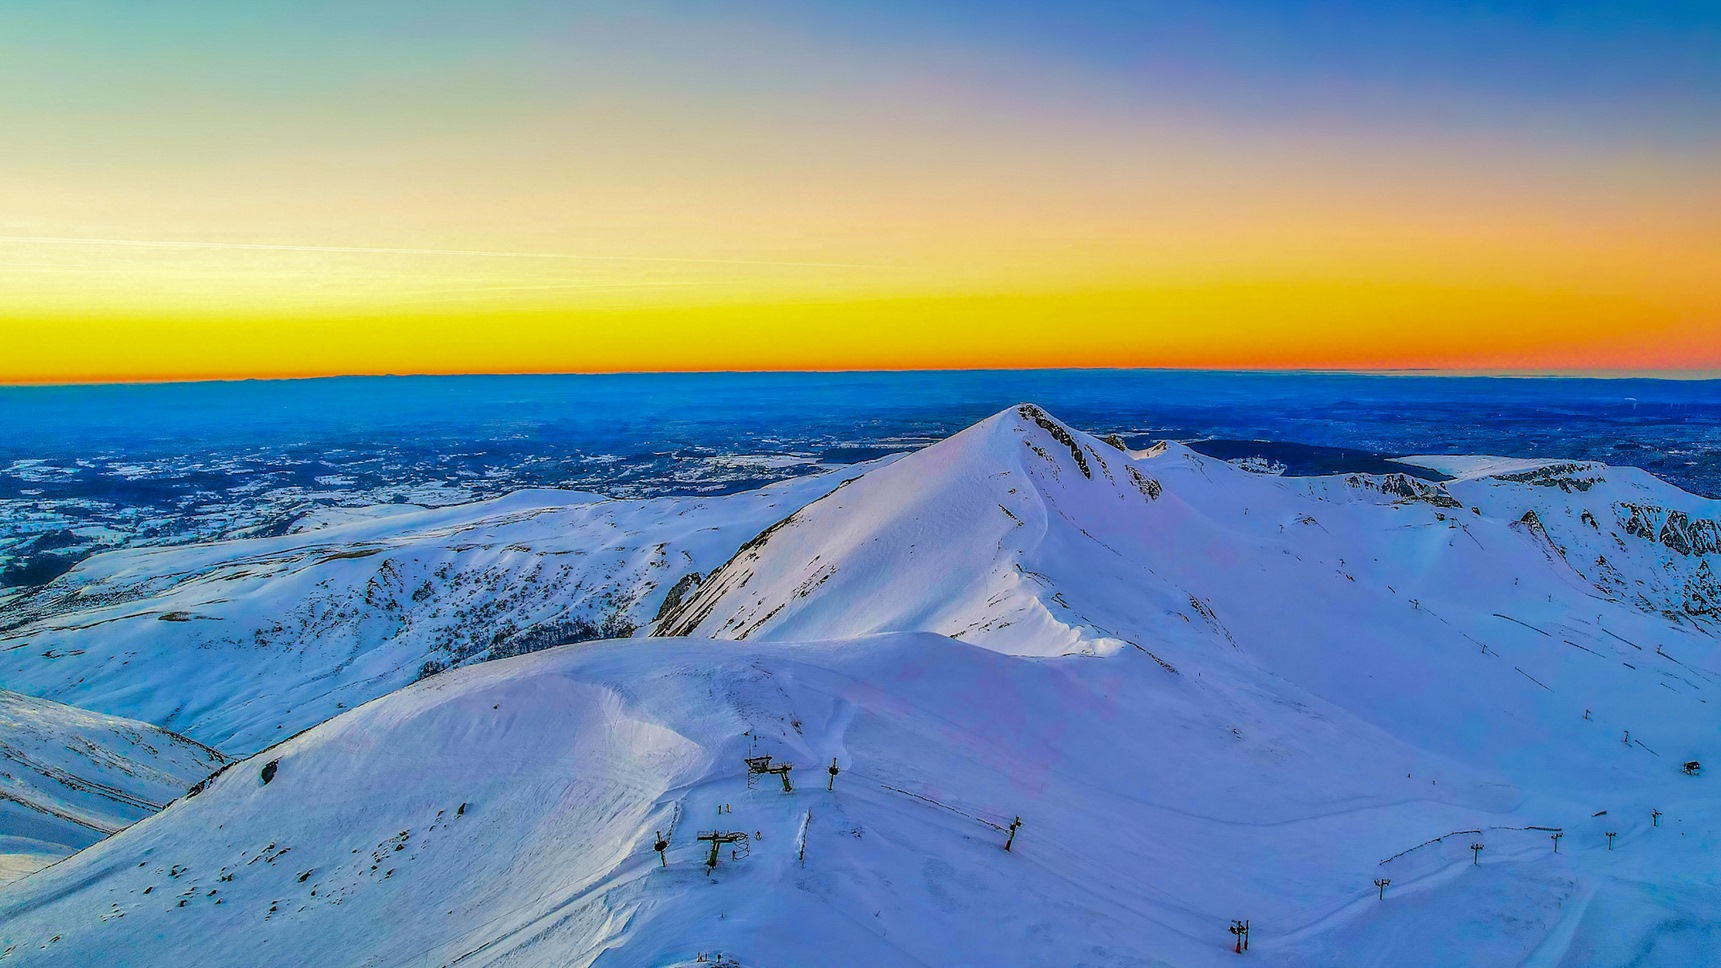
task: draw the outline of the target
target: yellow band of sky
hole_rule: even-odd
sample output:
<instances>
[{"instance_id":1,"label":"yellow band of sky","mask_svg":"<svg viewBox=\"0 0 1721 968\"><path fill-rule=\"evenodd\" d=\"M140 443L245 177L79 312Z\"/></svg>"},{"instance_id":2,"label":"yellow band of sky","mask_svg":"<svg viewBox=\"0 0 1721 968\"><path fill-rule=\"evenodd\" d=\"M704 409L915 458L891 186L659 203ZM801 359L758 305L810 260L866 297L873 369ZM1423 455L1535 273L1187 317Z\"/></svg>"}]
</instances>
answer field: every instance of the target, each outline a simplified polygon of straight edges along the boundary
<instances>
[{"instance_id":1,"label":"yellow band of sky","mask_svg":"<svg viewBox=\"0 0 1721 968\"><path fill-rule=\"evenodd\" d=\"M1081 74L1024 75L1018 64L930 49L886 54L826 38L704 22L595 29L546 47L467 51L457 60L419 44L381 69L319 35L256 69L217 44L164 67L66 31L47 47L19 44L0 60L0 381L12 383L397 373L1077 366L1721 370L1721 154L1713 144L1622 141L1580 127L1418 117L1229 116L1198 108L1178 89L1123 99Z\"/></svg>"}]
</instances>

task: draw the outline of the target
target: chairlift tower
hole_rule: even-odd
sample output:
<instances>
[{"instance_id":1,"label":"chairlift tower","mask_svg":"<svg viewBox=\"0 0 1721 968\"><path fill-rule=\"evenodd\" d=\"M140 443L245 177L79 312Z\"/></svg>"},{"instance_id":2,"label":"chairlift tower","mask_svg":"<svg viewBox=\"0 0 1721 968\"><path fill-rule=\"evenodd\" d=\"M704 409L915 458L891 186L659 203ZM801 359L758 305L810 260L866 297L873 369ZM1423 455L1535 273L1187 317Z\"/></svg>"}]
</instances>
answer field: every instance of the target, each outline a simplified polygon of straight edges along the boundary
<instances>
[{"instance_id":1,"label":"chairlift tower","mask_svg":"<svg viewBox=\"0 0 1721 968\"><path fill-rule=\"evenodd\" d=\"M747 769L747 789L756 789L757 778L770 770L772 757L767 754L749 756L743 759Z\"/></svg>"},{"instance_id":2,"label":"chairlift tower","mask_svg":"<svg viewBox=\"0 0 1721 968\"><path fill-rule=\"evenodd\" d=\"M739 845L739 850L732 853L732 860L745 855L740 850L745 850L748 842L748 835L743 831L724 831L712 830L699 832L696 839L703 842L710 842L711 848L706 863L709 872L717 866L721 847L728 844Z\"/></svg>"},{"instance_id":3,"label":"chairlift tower","mask_svg":"<svg viewBox=\"0 0 1721 968\"><path fill-rule=\"evenodd\" d=\"M837 764L837 760L834 756L828 769L829 777L827 791L834 790L834 781L840 770Z\"/></svg>"},{"instance_id":4,"label":"chairlift tower","mask_svg":"<svg viewBox=\"0 0 1721 968\"><path fill-rule=\"evenodd\" d=\"M669 844L667 839L663 837L662 832L656 832L656 838L653 846L660 856L660 863L663 868L667 868L666 851Z\"/></svg>"},{"instance_id":5,"label":"chairlift tower","mask_svg":"<svg viewBox=\"0 0 1721 968\"><path fill-rule=\"evenodd\" d=\"M1551 840L1552 839L1554 852L1558 854L1558 845L1560 840L1563 836L1563 831L1557 831L1549 835Z\"/></svg>"},{"instance_id":6,"label":"chairlift tower","mask_svg":"<svg viewBox=\"0 0 1721 968\"><path fill-rule=\"evenodd\" d=\"M793 763L784 762L772 765L772 755L747 756L744 760L747 767L747 780L749 789L755 789L758 777L768 774L777 775L782 781L785 792L793 792L790 774L793 768Z\"/></svg>"},{"instance_id":7,"label":"chairlift tower","mask_svg":"<svg viewBox=\"0 0 1721 968\"><path fill-rule=\"evenodd\" d=\"M1018 829L1022 824L1021 818L1017 815L1008 827L1009 835L1003 849L1007 851L1011 851L1014 837Z\"/></svg>"},{"instance_id":8,"label":"chairlift tower","mask_svg":"<svg viewBox=\"0 0 1721 968\"><path fill-rule=\"evenodd\" d=\"M1387 878L1378 878L1373 881L1375 886L1379 889L1379 898L1384 901L1384 890L1392 881Z\"/></svg>"},{"instance_id":9,"label":"chairlift tower","mask_svg":"<svg viewBox=\"0 0 1721 968\"><path fill-rule=\"evenodd\" d=\"M1479 855L1481 850L1485 849L1485 844L1480 842L1476 842L1469 845L1473 852L1473 864L1479 867Z\"/></svg>"},{"instance_id":10,"label":"chairlift tower","mask_svg":"<svg viewBox=\"0 0 1721 968\"><path fill-rule=\"evenodd\" d=\"M1609 851L1613 850L1614 839L1617 835L1617 831L1608 831L1604 833L1608 840L1608 849Z\"/></svg>"}]
</instances>

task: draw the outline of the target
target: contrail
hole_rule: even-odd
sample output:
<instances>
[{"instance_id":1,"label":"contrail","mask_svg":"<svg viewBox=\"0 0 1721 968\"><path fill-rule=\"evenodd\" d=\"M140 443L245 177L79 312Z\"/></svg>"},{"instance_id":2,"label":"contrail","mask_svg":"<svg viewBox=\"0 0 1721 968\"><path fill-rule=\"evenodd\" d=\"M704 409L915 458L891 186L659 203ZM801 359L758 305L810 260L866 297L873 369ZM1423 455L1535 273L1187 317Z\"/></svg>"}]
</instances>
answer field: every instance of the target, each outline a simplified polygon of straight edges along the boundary
<instances>
[{"instance_id":1,"label":"contrail","mask_svg":"<svg viewBox=\"0 0 1721 968\"><path fill-rule=\"evenodd\" d=\"M64 237L0 236L0 243L141 247L147 248L238 250L361 254L448 256L583 261L640 262L860 269L880 269L884 266L842 263L643 256L612 256L559 253L455 249L304 245L269 243L245 243Z\"/></svg>"}]
</instances>

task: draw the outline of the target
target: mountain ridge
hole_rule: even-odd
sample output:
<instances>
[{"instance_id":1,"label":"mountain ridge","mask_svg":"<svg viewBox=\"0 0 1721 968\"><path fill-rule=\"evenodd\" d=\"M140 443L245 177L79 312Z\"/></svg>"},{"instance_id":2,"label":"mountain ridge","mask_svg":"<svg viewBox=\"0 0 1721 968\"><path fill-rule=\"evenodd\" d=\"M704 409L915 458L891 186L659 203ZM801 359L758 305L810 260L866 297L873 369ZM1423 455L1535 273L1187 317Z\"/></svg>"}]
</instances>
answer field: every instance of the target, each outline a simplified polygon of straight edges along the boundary
<instances>
[{"instance_id":1,"label":"mountain ridge","mask_svg":"<svg viewBox=\"0 0 1721 968\"><path fill-rule=\"evenodd\" d=\"M630 613L661 612L655 635L571 645L464 666L382 694L232 766L199 793L0 893L0 939L32 964L103 965L123 950L152 965L255 957L320 964L685 965L717 952L734 964L1228 965L1228 920L1250 918L1258 953L1284 966L1698 964L1721 940L1721 894L1713 886L1721 808L1683 764L1715 759L1721 652L1700 577L1715 568L1701 539L1718 506L1640 472L1581 462L1473 461L1444 483L1393 475L1274 476L1203 456L1175 442L1130 452L1023 403L924 450L835 479L725 505L725 526L659 506L654 521L712 539ZM616 530L635 552L664 538L623 508L586 505L601 527L564 534L560 551ZM335 561L364 589L382 553ZM709 868L701 831L738 835ZM764 753L788 774L756 774L745 760ZM479 547L504 549L518 537L499 526Z\"/></svg>"}]
</instances>

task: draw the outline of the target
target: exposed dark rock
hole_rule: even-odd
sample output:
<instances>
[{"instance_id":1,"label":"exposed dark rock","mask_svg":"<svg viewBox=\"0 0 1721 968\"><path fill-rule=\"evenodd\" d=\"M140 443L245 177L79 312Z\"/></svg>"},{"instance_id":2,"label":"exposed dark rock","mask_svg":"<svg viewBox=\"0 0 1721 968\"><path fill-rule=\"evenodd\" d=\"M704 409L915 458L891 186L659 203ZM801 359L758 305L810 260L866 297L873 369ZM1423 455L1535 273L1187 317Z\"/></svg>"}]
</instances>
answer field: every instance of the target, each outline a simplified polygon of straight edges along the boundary
<instances>
[{"instance_id":1,"label":"exposed dark rock","mask_svg":"<svg viewBox=\"0 0 1721 968\"><path fill-rule=\"evenodd\" d=\"M1646 505L1642 506L1622 502L1617 506L1629 513L1621 526L1629 534L1649 540L1656 540L1659 527L1657 523L1664 512L1660 507Z\"/></svg>"},{"instance_id":2,"label":"exposed dark rock","mask_svg":"<svg viewBox=\"0 0 1721 968\"><path fill-rule=\"evenodd\" d=\"M1091 479L1093 475L1083 450L1070 432L1051 418L1041 409L1031 404L1022 404L1017 411L1024 417L1032 420L1060 443L1069 449L1084 477Z\"/></svg>"},{"instance_id":3,"label":"exposed dark rock","mask_svg":"<svg viewBox=\"0 0 1721 968\"><path fill-rule=\"evenodd\" d=\"M1141 492L1151 500L1157 500L1163 491L1163 487L1159 481L1143 474L1135 466L1128 466L1128 471L1134 483Z\"/></svg>"},{"instance_id":4,"label":"exposed dark rock","mask_svg":"<svg viewBox=\"0 0 1721 968\"><path fill-rule=\"evenodd\" d=\"M1721 616L1721 583L1717 579L1707 560L1701 563L1693 576L1686 581L1684 589L1685 597L1682 606L1686 613L1695 616Z\"/></svg>"},{"instance_id":5,"label":"exposed dark rock","mask_svg":"<svg viewBox=\"0 0 1721 968\"><path fill-rule=\"evenodd\" d=\"M683 576L670 588L654 619L655 623L660 623L670 615L681 603L688 594L699 586L702 576L696 571Z\"/></svg>"},{"instance_id":6,"label":"exposed dark rock","mask_svg":"<svg viewBox=\"0 0 1721 968\"><path fill-rule=\"evenodd\" d=\"M792 524L799 514L831 497L827 496L771 525L741 546L731 558L711 574L709 579L700 584L692 596L686 597L656 622L650 635L662 637L690 635L715 608L726 591L743 586L751 576L749 565L758 559L759 552L776 532Z\"/></svg>"},{"instance_id":7,"label":"exposed dark rock","mask_svg":"<svg viewBox=\"0 0 1721 968\"><path fill-rule=\"evenodd\" d=\"M1714 521L1705 519L1691 520L1685 513L1678 511L1669 511L1658 538L1662 544L1679 554L1686 556L1712 554L1721 548L1721 526Z\"/></svg>"},{"instance_id":8,"label":"exposed dark rock","mask_svg":"<svg viewBox=\"0 0 1721 968\"><path fill-rule=\"evenodd\" d=\"M1381 476L1353 474L1346 477L1346 485L1363 490L1373 490L1401 500L1424 502L1441 508L1461 508L1461 504L1448 493L1443 485L1429 483L1401 473L1396 473Z\"/></svg>"},{"instance_id":9,"label":"exposed dark rock","mask_svg":"<svg viewBox=\"0 0 1721 968\"><path fill-rule=\"evenodd\" d=\"M1557 487L1567 493L1587 491L1602 479L1596 472L1596 465L1577 462L1563 462L1516 473L1494 475L1495 479L1508 482L1529 484L1535 486ZM1590 476L1577 476L1585 472L1590 472Z\"/></svg>"},{"instance_id":10,"label":"exposed dark rock","mask_svg":"<svg viewBox=\"0 0 1721 968\"><path fill-rule=\"evenodd\" d=\"M1532 509L1525 512L1513 526L1523 528L1544 545L1547 552L1563 558L1566 550L1554 542L1536 512Z\"/></svg>"}]
</instances>

